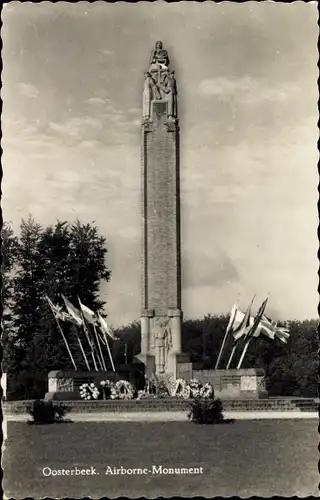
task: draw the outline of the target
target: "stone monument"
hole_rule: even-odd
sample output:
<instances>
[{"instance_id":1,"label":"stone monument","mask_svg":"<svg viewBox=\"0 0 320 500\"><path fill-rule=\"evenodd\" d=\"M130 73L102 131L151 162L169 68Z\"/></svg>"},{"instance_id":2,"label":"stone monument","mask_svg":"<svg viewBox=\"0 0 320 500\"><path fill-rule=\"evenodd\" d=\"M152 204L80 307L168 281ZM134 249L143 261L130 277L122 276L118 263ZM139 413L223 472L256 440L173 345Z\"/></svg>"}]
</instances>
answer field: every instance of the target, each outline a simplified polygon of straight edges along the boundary
<instances>
[{"instance_id":1,"label":"stone monument","mask_svg":"<svg viewBox=\"0 0 320 500\"><path fill-rule=\"evenodd\" d=\"M163 49L163 44L159 40L151 54L149 69L144 75L142 137L142 148L141 152L142 166L142 301L141 328L141 352L137 358L145 364L147 375L169 373L175 377L177 373L177 363L188 362L188 358L181 353L181 323L182 319L181 302L180 218L179 144L179 129L175 73L169 69L169 58L167 50Z\"/></svg>"}]
</instances>

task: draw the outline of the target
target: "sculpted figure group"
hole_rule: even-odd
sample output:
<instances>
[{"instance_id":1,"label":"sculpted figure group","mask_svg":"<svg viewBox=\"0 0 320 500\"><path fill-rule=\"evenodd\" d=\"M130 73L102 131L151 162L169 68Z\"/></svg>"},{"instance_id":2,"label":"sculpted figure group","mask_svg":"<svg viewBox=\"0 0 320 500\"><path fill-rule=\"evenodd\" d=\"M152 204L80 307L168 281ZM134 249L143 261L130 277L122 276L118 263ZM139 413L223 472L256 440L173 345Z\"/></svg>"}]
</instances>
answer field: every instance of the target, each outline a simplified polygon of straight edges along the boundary
<instances>
[{"instance_id":1,"label":"sculpted figure group","mask_svg":"<svg viewBox=\"0 0 320 500\"><path fill-rule=\"evenodd\" d=\"M144 120L149 120L151 113L151 102L155 100L159 101L162 100L167 102L167 116L168 120L174 120L177 116L177 108L176 101L177 89L174 71L169 71L169 59L167 51L163 49L162 42L158 41L155 47L151 54L149 71L145 73L145 79L143 97L143 116Z\"/></svg>"}]
</instances>

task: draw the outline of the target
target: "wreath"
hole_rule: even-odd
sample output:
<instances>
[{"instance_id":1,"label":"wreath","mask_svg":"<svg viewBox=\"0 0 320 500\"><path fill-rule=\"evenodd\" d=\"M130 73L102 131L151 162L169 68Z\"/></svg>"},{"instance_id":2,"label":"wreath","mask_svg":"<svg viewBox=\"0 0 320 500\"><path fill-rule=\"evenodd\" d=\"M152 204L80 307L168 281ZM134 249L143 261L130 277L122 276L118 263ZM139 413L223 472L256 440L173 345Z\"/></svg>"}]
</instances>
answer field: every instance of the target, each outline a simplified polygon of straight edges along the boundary
<instances>
[{"instance_id":1,"label":"wreath","mask_svg":"<svg viewBox=\"0 0 320 500\"><path fill-rule=\"evenodd\" d=\"M206 398L212 398L214 394L213 387L210 383L207 383L202 387L201 392L201 397Z\"/></svg>"},{"instance_id":2,"label":"wreath","mask_svg":"<svg viewBox=\"0 0 320 500\"><path fill-rule=\"evenodd\" d=\"M104 398L104 399L108 399L112 397L112 395L114 392L114 383L109 380L104 380L100 382L102 394Z\"/></svg>"},{"instance_id":3,"label":"wreath","mask_svg":"<svg viewBox=\"0 0 320 500\"><path fill-rule=\"evenodd\" d=\"M192 398L197 398L201 396L202 385L200 381L199 380L195 378L196 379L192 379L189 383L189 386Z\"/></svg>"},{"instance_id":4,"label":"wreath","mask_svg":"<svg viewBox=\"0 0 320 500\"><path fill-rule=\"evenodd\" d=\"M124 380L120 380L114 385L114 389L119 399L133 399L134 397L134 388L130 382Z\"/></svg>"},{"instance_id":5,"label":"wreath","mask_svg":"<svg viewBox=\"0 0 320 500\"><path fill-rule=\"evenodd\" d=\"M87 400L98 399L100 392L99 390L94 383L85 383L80 386L80 396L82 399Z\"/></svg>"},{"instance_id":6,"label":"wreath","mask_svg":"<svg viewBox=\"0 0 320 500\"><path fill-rule=\"evenodd\" d=\"M177 397L181 397L185 399L188 399L190 396L190 388L186 381L182 379L177 379L175 388L173 391L172 395Z\"/></svg>"}]
</instances>

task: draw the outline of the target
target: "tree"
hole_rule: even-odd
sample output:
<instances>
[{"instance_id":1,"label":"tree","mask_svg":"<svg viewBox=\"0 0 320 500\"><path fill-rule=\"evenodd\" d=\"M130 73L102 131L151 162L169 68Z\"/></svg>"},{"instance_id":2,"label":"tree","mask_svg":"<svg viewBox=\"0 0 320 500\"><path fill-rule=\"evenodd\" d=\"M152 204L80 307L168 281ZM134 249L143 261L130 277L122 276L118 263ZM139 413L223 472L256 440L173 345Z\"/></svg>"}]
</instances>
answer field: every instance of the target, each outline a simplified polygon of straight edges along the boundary
<instances>
[{"instance_id":1,"label":"tree","mask_svg":"<svg viewBox=\"0 0 320 500\"><path fill-rule=\"evenodd\" d=\"M141 334L141 330L139 321L135 321L130 324L126 326L122 326L116 329L114 332L116 336L119 340L113 342L113 355L116 366L127 363L131 363L136 355L140 353Z\"/></svg>"},{"instance_id":2,"label":"tree","mask_svg":"<svg viewBox=\"0 0 320 500\"><path fill-rule=\"evenodd\" d=\"M82 224L78 221L71 225L66 222L57 221L55 225L44 228L30 216L27 220L21 220L20 235L9 248L10 259L15 254L14 264L12 264L10 277L11 303L6 306L12 316L12 322L7 334L10 338L5 358L5 364L10 380L15 379L15 397L42 397L44 383L50 370L63 368L72 370L72 365L54 318L46 300L47 294L54 303L61 303L61 294L65 295L76 305L78 296L89 307L104 314L103 310L104 302L99 299L99 287L102 281L109 281L111 274L105 263L107 251L104 238L100 236L95 224ZM64 328L70 346L79 367L84 368L84 361L78 348L75 327L67 323ZM30 379L37 382L31 384Z\"/></svg>"}]
</instances>

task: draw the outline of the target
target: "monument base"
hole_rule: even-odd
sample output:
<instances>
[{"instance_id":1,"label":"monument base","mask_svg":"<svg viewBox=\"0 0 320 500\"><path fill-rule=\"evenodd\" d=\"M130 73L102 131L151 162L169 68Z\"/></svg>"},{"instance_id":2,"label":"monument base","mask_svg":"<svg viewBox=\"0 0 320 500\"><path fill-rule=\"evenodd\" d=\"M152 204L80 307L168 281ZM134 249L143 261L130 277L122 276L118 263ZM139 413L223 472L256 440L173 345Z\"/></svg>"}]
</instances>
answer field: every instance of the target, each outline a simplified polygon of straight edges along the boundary
<instances>
[{"instance_id":1,"label":"monument base","mask_svg":"<svg viewBox=\"0 0 320 500\"><path fill-rule=\"evenodd\" d=\"M144 388L145 379L144 378L144 367L140 362L127 365L121 365L116 372L112 371L86 371L88 372L56 370L48 373L48 391L45 395L45 399L59 400L63 401L68 400L80 400L80 386L85 383L87 384L94 383L98 388L101 381L108 380L115 382L122 380L126 380L139 390Z\"/></svg>"},{"instance_id":2,"label":"monument base","mask_svg":"<svg viewBox=\"0 0 320 500\"><path fill-rule=\"evenodd\" d=\"M192 378L198 378L202 384L209 382L214 387L215 397L225 400L230 399L262 399L268 397L268 394L265 385L264 371L261 369L241 369L215 370L192 370Z\"/></svg>"},{"instance_id":3,"label":"monument base","mask_svg":"<svg viewBox=\"0 0 320 500\"><path fill-rule=\"evenodd\" d=\"M150 354L145 354L141 353L137 355L136 354L135 358L138 362L143 363L144 367L144 371L145 377L150 378L151 378L153 374L154 374L156 369L155 356Z\"/></svg>"},{"instance_id":4,"label":"monument base","mask_svg":"<svg viewBox=\"0 0 320 500\"><path fill-rule=\"evenodd\" d=\"M168 354L167 366L166 367L165 374L174 378L174 379L181 378L187 379L192 378L192 363L190 363L190 358L188 354L180 353L172 353L172 352ZM145 368L145 377L150 378L154 375L158 375L156 368L156 359L155 355L151 354L147 354L139 353L135 358L140 362L144 364Z\"/></svg>"}]
</instances>

